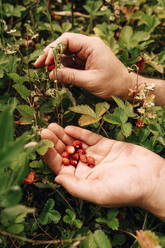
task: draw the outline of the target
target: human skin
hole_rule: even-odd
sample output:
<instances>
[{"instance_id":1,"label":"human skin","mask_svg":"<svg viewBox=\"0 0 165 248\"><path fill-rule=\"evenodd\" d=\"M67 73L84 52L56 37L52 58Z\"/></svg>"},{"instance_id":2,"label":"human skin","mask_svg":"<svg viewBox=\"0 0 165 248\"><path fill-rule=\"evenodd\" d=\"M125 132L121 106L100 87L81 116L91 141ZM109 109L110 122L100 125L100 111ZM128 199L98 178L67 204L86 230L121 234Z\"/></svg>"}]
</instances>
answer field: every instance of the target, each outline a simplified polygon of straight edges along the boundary
<instances>
[{"instance_id":1,"label":"human skin","mask_svg":"<svg viewBox=\"0 0 165 248\"><path fill-rule=\"evenodd\" d=\"M165 184L165 160L156 154L140 146L124 142L115 141L96 134L88 130L73 126L67 126L65 129L55 123L51 123L47 129L43 129L41 133L42 139L46 139L50 140L54 143L54 147L49 149L45 156L44 156L49 166L56 175L55 182L61 185L72 195L81 199L92 202L105 207L128 206L137 206L145 209L156 215L158 217L165 221L165 196L164 192ZM76 168L70 165L65 167L62 163L62 157L61 155L64 150L66 145L70 145L76 139L81 140L87 153L95 158L96 164L95 168L91 168L79 161Z\"/></svg>"},{"instance_id":2,"label":"human skin","mask_svg":"<svg viewBox=\"0 0 165 248\"><path fill-rule=\"evenodd\" d=\"M60 37L50 44L44 49L45 53L39 57L36 61L34 65L37 67L41 67L45 65L50 65L54 62L54 58L53 54L52 47L57 47L57 44L61 42L65 44L64 55L62 58L63 68L57 70L57 78L59 82L66 84L71 84L79 86L84 88L93 94L97 96L105 99L109 99L113 96L118 96L123 98L127 98L129 89L135 89L137 84L137 74L132 72L128 72L128 70L120 61L114 54L111 50L100 38L94 37L89 37L81 34L71 33L64 33ZM159 105L165 105L165 99L164 95L165 89L165 81L163 80L148 78L143 77L139 75L138 78L138 82L139 88L143 87L144 83L149 85L154 83L155 87L153 92L151 92L155 94L155 103ZM55 74L53 71L49 73L50 79L54 79Z\"/></svg>"},{"instance_id":3,"label":"human skin","mask_svg":"<svg viewBox=\"0 0 165 248\"><path fill-rule=\"evenodd\" d=\"M48 139L54 142L54 148L49 149L45 157L48 164L56 175L55 182L59 183L69 192L74 196L100 205L109 207L120 206L138 206L146 209L160 218L165 221L165 197L164 193L165 181L165 160L156 154L142 147L132 144L111 140L95 134L89 131L77 127L69 126L64 129L53 122L45 129L41 133L42 139ZM66 45L62 60L64 67L57 70L57 78L61 83L72 84L83 87L95 95L105 99L110 99L113 95L126 98L128 94L128 90L136 88L137 80L137 75L133 73L128 73L127 69L117 58L110 49L100 39L93 37L89 37L79 34L65 33L47 47L45 49L45 53L39 57L35 63L36 67L48 66L54 63L54 59L51 47L56 47L59 42L64 42ZM88 154L93 156L96 160L96 167L90 168L81 162L79 162L77 167L63 165L61 155L65 148L65 145L72 143L74 139L79 139L83 142ZM156 96L155 100L158 105L165 105L165 100L164 96L165 88L165 82L161 80L145 78L139 75L138 79L139 87L143 87L144 83L150 84L155 83L154 93ZM53 79L55 73L49 72L50 79Z\"/></svg>"}]
</instances>

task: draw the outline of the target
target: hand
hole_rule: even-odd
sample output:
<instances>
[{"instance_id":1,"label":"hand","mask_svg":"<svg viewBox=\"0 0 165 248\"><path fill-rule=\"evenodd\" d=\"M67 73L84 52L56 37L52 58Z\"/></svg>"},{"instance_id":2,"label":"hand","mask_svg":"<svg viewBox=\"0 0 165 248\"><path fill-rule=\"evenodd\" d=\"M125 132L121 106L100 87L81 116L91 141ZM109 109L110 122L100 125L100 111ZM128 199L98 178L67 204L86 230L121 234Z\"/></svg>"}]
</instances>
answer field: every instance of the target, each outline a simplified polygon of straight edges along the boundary
<instances>
[{"instance_id":1,"label":"hand","mask_svg":"<svg viewBox=\"0 0 165 248\"><path fill-rule=\"evenodd\" d=\"M46 161L50 167L56 174L55 182L60 184L71 194L76 197L104 206L112 207L126 205L138 206L146 209L161 218L165 220L165 196L164 192L165 184L165 162L163 158L152 152L142 147L132 144L108 139L84 129L73 126L69 126L64 129L55 123L51 123L46 130L45 128L41 134L43 139L48 139L54 142L54 148L49 149L45 156ZM64 166L62 163L62 159L61 155L65 148L65 146L72 143L74 139L78 139L82 141L88 155L94 156L97 165L93 168L90 168L85 164L80 161L76 168L72 166Z\"/></svg>"},{"instance_id":2,"label":"hand","mask_svg":"<svg viewBox=\"0 0 165 248\"><path fill-rule=\"evenodd\" d=\"M101 39L94 37L89 37L84 35L73 33L65 33L45 48L45 53L38 58L34 64L37 68L46 65L50 65L54 63L54 58L53 54L52 47L57 47L57 44L61 42L66 43L66 45L62 62L64 66L63 68L57 70L57 78L61 83L70 84L76 85L84 88L89 91L93 94L97 96L102 98L109 99L112 95L124 97L127 97L128 93L128 89L134 87L135 80L130 77L134 74L132 73L128 73L127 69L117 58L113 53L108 46L107 47ZM54 75L53 71L49 73L50 79L53 79Z\"/></svg>"}]
</instances>

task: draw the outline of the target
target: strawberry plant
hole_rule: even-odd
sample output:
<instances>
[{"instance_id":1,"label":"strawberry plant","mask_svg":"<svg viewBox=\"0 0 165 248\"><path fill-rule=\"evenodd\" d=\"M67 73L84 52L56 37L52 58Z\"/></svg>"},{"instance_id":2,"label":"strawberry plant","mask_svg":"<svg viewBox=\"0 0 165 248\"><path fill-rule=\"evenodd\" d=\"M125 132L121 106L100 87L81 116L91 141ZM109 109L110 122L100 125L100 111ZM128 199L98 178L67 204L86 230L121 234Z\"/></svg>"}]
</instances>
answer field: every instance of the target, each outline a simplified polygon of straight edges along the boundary
<instances>
[{"instance_id":1,"label":"strawberry plant","mask_svg":"<svg viewBox=\"0 0 165 248\"><path fill-rule=\"evenodd\" d=\"M89 247L104 248L118 247L145 248L147 243L152 247L165 247L164 223L143 209L129 207L110 209L104 208L73 197L60 186L54 182L54 174L47 165L43 157L54 144L48 140L41 140L40 131L54 121L64 127L68 125L78 125L109 138L132 143L145 147L165 158L165 107L155 106L153 90L146 85L141 89L129 89L129 97L124 100L114 96L111 101L106 101L92 95L82 88L71 85L65 86L56 80L49 80L49 72L53 71L54 75L60 67L65 44L61 43L56 49L52 48L54 59L52 64L39 69L34 68L34 61L43 53L43 49L61 34L70 31L100 37L112 50L121 61L127 66L128 70L137 73L137 85L139 74L149 77L164 78L165 58L164 38L165 34L165 5L163 0L151 1L143 0L135 1L113 0L95 1L89 0L81 1L61 0L57 1L31 0L16 1L6 0L0 0L0 145L0 247L6 248L23 247L76 247L85 248ZM67 146L63 156L63 164L76 166L79 160L91 167L95 166L95 158L89 156L78 139L73 145Z\"/></svg>"}]
</instances>

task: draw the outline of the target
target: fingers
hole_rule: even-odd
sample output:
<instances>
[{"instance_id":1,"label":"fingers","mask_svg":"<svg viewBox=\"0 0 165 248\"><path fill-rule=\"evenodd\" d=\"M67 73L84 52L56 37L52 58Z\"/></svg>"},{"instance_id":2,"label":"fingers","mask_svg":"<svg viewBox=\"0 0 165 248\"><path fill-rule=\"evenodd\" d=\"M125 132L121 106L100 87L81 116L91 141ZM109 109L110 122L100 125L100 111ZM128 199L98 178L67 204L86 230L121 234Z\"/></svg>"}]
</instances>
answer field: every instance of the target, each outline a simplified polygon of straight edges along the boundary
<instances>
[{"instance_id":1,"label":"fingers","mask_svg":"<svg viewBox=\"0 0 165 248\"><path fill-rule=\"evenodd\" d=\"M80 58L84 59L88 58L87 57L90 53L91 52L89 48L91 47L92 42L90 37L84 35L73 33L65 33L62 35L57 39L46 47L44 51L45 51L45 54L40 56L36 61L34 65L37 67L40 67L44 65L44 64L47 65L51 64L54 59L52 48L53 47L58 47L56 46L60 43L65 43L66 45L64 53L67 52L74 53L78 53Z\"/></svg>"},{"instance_id":2,"label":"fingers","mask_svg":"<svg viewBox=\"0 0 165 248\"><path fill-rule=\"evenodd\" d=\"M88 130L74 126L68 126L65 128L65 132L69 135L76 139L78 139L82 141L88 145L94 145L102 139L103 139L103 137L92 132Z\"/></svg>"},{"instance_id":3,"label":"fingers","mask_svg":"<svg viewBox=\"0 0 165 248\"><path fill-rule=\"evenodd\" d=\"M63 144L68 145L72 144L73 140L74 139L67 134L66 133L64 129L65 128L63 128L59 125L55 123L51 123L50 125L49 123L48 129L54 133L54 136L55 134L57 138L61 140L62 143L63 141Z\"/></svg>"},{"instance_id":4,"label":"fingers","mask_svg":"<svg viewBox=\"0 0 165 248\"><path fill-rule=\"evenodd\" d=\"M71 68L69 68L63 67L65 68L58 69L57 72L57 78L59 82L66 84L71 84L86 88L87 88L89 83L94 81L93 80L93 79L95 76L93 71L85 70L79 70ZM57 79L54 77L56 77L55 73L52 71L49 76L51 80L53 79Z\"/></svg>"},{"instance_id":5,"label":"fingers","mask_svg":"<svg viewBox=\"0 0 165 248\"><path fill-rule=\"evenodd\" d=\"M55 182L63 186L69 193L75 197L92 202L97 203L99 204L101 200L100 200L98 188L100 188L99 182L97 182L86 180L80 179L75 176L73 175L75 174L69 174L71 175L61 173L55 178Z\"/></svg>"},{"instance_id":6,"label":"fingers","mask_svg":"<svg viewBox=\"0 0 165 248\"><path fill-rule=\"evenodd\" d=\"M57 152L55 148L50 148L44 156L44 157L50 168L55 174L58 174L60 171L62 167L62 159L61 155Z\"/></svg>"}]
</instances>

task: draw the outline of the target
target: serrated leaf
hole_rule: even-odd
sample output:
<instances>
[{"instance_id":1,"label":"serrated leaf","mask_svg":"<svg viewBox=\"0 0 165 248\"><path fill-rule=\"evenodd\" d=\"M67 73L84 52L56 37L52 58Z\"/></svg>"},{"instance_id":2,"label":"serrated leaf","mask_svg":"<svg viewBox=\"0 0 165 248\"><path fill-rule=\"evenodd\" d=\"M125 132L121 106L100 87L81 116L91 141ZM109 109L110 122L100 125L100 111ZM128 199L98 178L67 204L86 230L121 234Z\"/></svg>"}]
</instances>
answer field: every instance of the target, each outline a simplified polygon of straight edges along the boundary
<instances>
[{"instance_id":1,"label":"serrated leaf","mask_svg":"<svg viewBox=\"0 0 165 248\"><path fill-rule=\"evenodd\" d=\"M101 118L101 117L97 119L92 117L88 115L83 115L79 118L78 123L81 127L82 126L88 125L98 122Z\"/></svg>"},{"instance_id":2,"label":"serrated leaf","mask_svg":"<svg viewBox=\"0 0 165 248\"><path fill-rule=\"evenodd\" d=\"M130 117L136 117L136 113L135 115L134 110L132 104L127 101L125 103L125 110L129 118Z\"/></svg>"},{"instance_id":3,"label":"serrated leaf","mask_svg":"<svg viewBox=\"0 0 165 248\"><path fill-rule=\"evenodd\" d=\"M61 217L60 213L56 210L51 210L47 212L42 212L40 216L39 217L39 221L42 225L46 225L51 223L52 222L56 224L58 223Z\"/></svg>"},{"instance_id":4,"label":"serrated leaf","mask_svg":"<svg viewBox=\"0 0 165 248\"><path fill-rule=\"evenodd\" d=\"M120 108L124 110L125 109L125 105L123 101L123 100L118 97L112 96L113 100L115 101L119 108Z\"/></svg>"},{"instance_id":5,"label":"serrated leaf","mask_svg":"<svg viewBox=\"0 0 165 248\"><path fill-rule=\"evenodd\" d=\"M27 75L25 76L20 76L16 73L8 73L8 76L16 83L21 84L25 82L28 82L29 80L28 76Z\"/></svg>"},{"instance_id":6,"label":"serrated leaf","mask_svg":"<svg viewBox=\"0 0 165 248\"><path fill-rule=\"evenodd\" d=\"M141 41L145 41L149 39L150 37L150 36L149 32L139 31L138 31L134 33L133 38L135 40L139 42Z\"/></svg>"},{"instance_id":7,"label":"serrated leaf","mask_svg":"<svg viewBox=\"0 0 165 248\"><path fill-rule=\"evenodd\" d=\"M112 248L111 243L106 234L101 230L96 230L93 235L93 236L98 248Z\"/></svg>"},{"instance_id":8,"label":"serrated leaf","mask_svg":"<svg viewBox=\"0 0 165 248\"><path fill-rule=\"evenodd\" d=\"M29 58L29 62L33 61L39 57L40 55L44 54L44 51L41 49L37 49L39 50L36 50L32 53L30 54Z\"/></svg>"},{"instance_id":9,"label":"serrated leaf","mask_svg":"<svg viewBox=\"0 0 165 248\"><path fill-rule=\"evenodd\" d=\"M132 42L133 30L131 26L124 26L121 31L120 41L121 40L126 44L124 45L128 45L128 47L131 43Z\"/></svg>"},{"instance_id":10,"label":"serrated leaf","mask_svg":"<svg viewBox=\"0 0 165 248\"><path fill-rule=\"evenodd\" d=\"M68 224L73 224L73 223L76 218L76 216L74 212L70 209L66 209L65 211L67 215L66 214L63 218L63 221Z\"/></svg>"},{"instance_id":11,"label":"serrated leaf","mask_svg":"<svg viewBox=\"0 0 165 248\"><path fill-rule=\"evenodd\" d=\"M54 143L52 141L44 139L45 140L42 140L39 142L37 147L36 150L38 154L43 156L48 150L49 148L53 148L54 147Z\"/></svg>"},{"instance_id":12,"label":"serrated leaf","mask_svg":"<svg viewBox=\"0 0 165 248\"><path fill-rule=\"evenodd\" d=\"M42 161L40 160L41 161L36 160L34 161L32 161L29 165L30 168L43 168L44 165Z\"/></svg>"},{"instance_id":13,"label":"serrated leaf","mask_svg":"<svg viewBox=\"0 0 165 248\"><path fill-rule=\"evenodd\" d=\"M73 112L81 114L88 115L94 118L96 118L96 115L94 111L87 105L77 105L79 106L74 106L69 108L69 110L73 111Z\"/></svg>"},{"instance_id":14,"label":"serrated leaf","mask_svg":"<svg viewBox=\"0 0 165 248\"><path fill-rule=\"evenodd\" d=\"M39 222L43 225L50 224L48 223L54 222L56 224L58 223L61 217L60 213L56 210L53 209L55 204L54 200L52 199L48 199L48 200L45 205L43 210L39 217Z\"/></svg>"},{"instance_id":15,"label":"serrated leaf","mask_svg":"<svg viewBox=\"0 0 165 248\"><path fill-rule=\"evenodd\" d=\"M125 123L121 125L121 129L123 134L126 138L130 136L132 132L132 124L130 122L126 122L128 123Z\"/></svg>"},{"instance_id":16,"label":"serrated leaf","mask_svg":"<svg viewBox=\"0 0 165 248\"><path fill-rule=\"evenodd\" d=\"M33 118L34 118L35 110L33 108L28 105L19 105L18 104L17 109L20 113L22 115L22 119L23 121L31 123Z\"/></svg>"},{"instance_id":17,"label":"serrated leaf","mask_svg":"<svg viewBox=\"0 0 165 248\"><path fill-rule=\"evenodd\" d=\"M98 246L97 246L92 233L91 232L87 235L86 239L81 242L80 247L81 248L98 248Z\"/></svg>"},{"instance_id":18,"label":"serrated leaf","mask_svg":"<svg viewBox=\"0 0 165 248\"><path fill-rule=\"evenodd\" d=\"M96 117L98 118L102 116L110 107L110 105L106 102L100 102L102 103L97 103L95 107Z\"/></svg>"},{"instance_id":19,"label":"serrated leaf","mask_svg":"<svg viewBox=\"0 0 165 248\"><path fill-rule=\"evenodd\" d=\"M28 89L22 84L20 85L21 84L17 84L13 85L13 88L15 88L15 90L19 93L22 98L28 102L28 99L27 98L31 95L31 91Z\"/></svg>"},{"instance_id":20,"label":"serrated leaf","mask_svg":"<svg viewBox=\"0 0 165 248\"><path fill-rule=\"evenodd\" d=\"M126 113L123 109L119 108L116 108L113 114L108 114L104 116L104 120L112 124L122 125L123 124L127 122L128 118L127 114Z\"/></svg>"}]
</instances>

